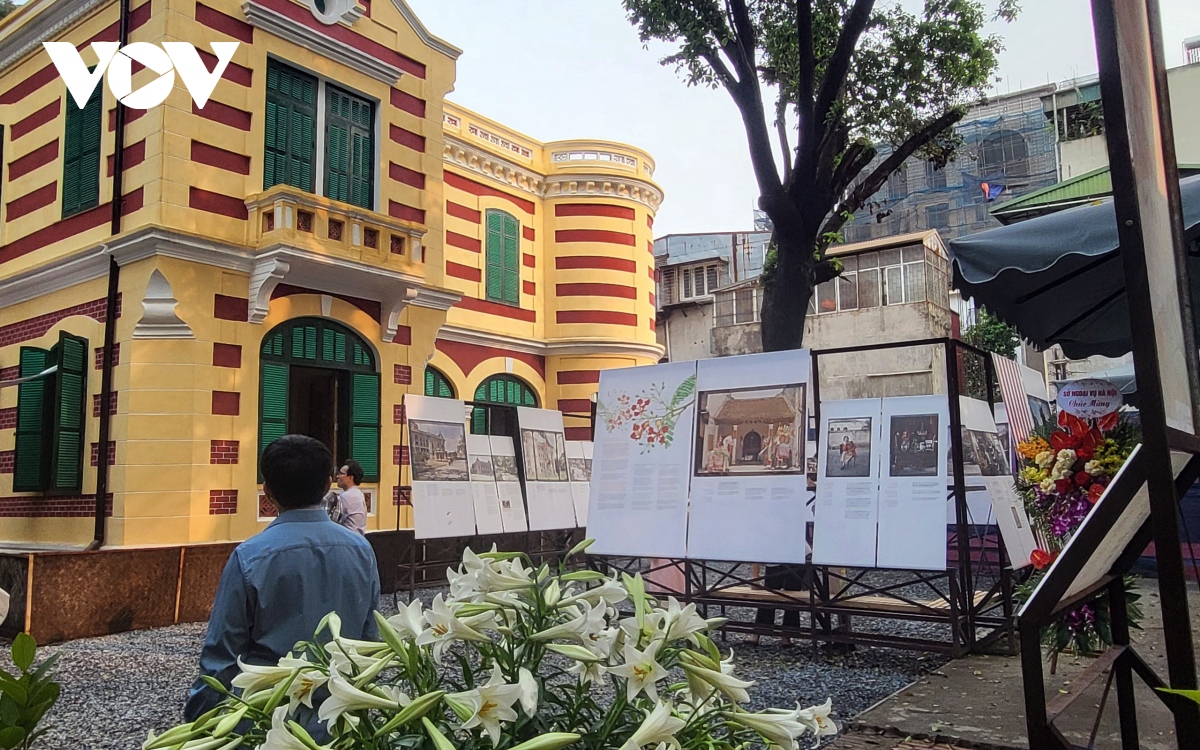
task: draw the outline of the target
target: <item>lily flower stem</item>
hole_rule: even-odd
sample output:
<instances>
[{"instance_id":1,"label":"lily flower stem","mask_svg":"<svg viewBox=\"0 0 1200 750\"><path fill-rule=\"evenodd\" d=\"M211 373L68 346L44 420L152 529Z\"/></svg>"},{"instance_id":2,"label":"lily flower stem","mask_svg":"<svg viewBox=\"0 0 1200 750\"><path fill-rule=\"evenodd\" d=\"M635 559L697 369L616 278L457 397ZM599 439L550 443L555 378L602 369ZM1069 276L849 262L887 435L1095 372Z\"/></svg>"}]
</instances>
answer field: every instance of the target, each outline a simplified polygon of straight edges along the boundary
<instances>
[{"instance_id":1,"label":"lily flower stem","mask_svg":"<svg viewBox=\"0 0 1200 750\"><path fill-rule=\"evenodd\" d=\"M607 741L616 724L628 706L626 687L626 680L616 677L615 697L606 717L600 733L593 747L598 750L608 747Z\"/></svg>"}]
</instances>

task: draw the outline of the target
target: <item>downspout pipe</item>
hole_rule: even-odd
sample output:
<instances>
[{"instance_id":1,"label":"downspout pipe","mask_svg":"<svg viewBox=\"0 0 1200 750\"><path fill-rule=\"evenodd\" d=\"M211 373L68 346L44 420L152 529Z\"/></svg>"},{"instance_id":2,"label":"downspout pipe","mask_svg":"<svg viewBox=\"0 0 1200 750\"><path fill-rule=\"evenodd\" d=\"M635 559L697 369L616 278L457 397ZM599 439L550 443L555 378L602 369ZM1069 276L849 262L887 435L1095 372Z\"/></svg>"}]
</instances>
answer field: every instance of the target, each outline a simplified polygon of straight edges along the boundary
<instances>
[{"instance_id":1,"label":"downspout pipe","mask_svg":"<svg viewBox=\"0 0 1200 750\"><path fill-rule=\"evenodd\" d=\"M109 253L108 285L102 358L99 427L96 477L94 538L86 549L97 550L105 544L109 470L108 457L111 440L111 405L120 273L120 268L114 256ZM110 234L116 237L122 230L124 148L126 116L126 107L118 100L115 104L115 123ZM119 48L127 46L129 38L130 0L120 0L118 35Z\"/></svg>"}]
</instances>

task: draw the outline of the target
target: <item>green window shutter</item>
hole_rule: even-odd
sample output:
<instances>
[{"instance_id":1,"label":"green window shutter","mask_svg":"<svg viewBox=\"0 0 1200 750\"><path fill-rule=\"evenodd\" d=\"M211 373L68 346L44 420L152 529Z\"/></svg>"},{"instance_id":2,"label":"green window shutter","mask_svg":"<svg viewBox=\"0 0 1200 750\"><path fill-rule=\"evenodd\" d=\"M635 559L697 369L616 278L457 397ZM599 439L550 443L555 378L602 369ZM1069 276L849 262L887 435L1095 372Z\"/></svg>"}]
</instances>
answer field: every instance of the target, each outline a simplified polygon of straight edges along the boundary
<instances>
[{"instance_id":1,"label":"green window shutter","mask_svg":"<svg viewBox=\"0 0 1200 750\"><path fill-rule=\"evenodd\" d=\"M259 457L267 445L288 432L289 366L282 363L263 361L261 367Z\"/></svg>"},{"instance_id":2,"label":"green window shutter","mask_svg":"<svg viewBox=\"0 0 1200 750\"><path fill-rule=\"evenodd\" d=\"M434 368L427 367L425 371L424 388L424 395L429 397L448 398L454 398L454 394L453 389L448 379L439 371Z\"/></svg>"},{"instance_id":3,"label":"green window shutter","mask_svg":"<svg viewBox=\"0 0 1200 750\"><path fill-rule=\"evenodd\" d=\"M505 213L503 227L503 297L504 301L514 305L519 305L520 299L520 271L519 224L515 218Z\"/></svg>"},{"instance_id":4,"label":"green window shutter","mask_svg":"<svg viewBox=\"0 0 1200 750\"><path fill-rule=\"evenodd\" d=\"M317 82L315 78L283 64L268 60L266 115L264 150L264 190L278 184L287 184L310 192L314 190L315 131Z\"/></svg>"},{"instance_id":5,"label":"green window shutter","mask_svg":"<svg viewBox=\"0 0 1200 750\"><path fill-rule=\"evenodd\" d=\"M64 105L66 109L64 136L64 166L62 186L62 214L64 218L98 205L101 137L102 87L97 87L84 109L79 109L71 98L67 97Z\"/></svg>"},{"instance_id":6,"label":"green window shutter","mask_svg":"<svg viewBox=\"0 0 1200 750\"><path fill-rule=\"evenodd\" d=\"M538 406L536 396L531 388L518 378L508 375L495 375L482 382L475 391L474 400L478 402L534 407ZM473 434L487 434L486 411L477 407L472 412L471 427Z\"/></svg>"},{"instance_id":7,"label":"green window shutter","mask_svg":"<svg viewBox=\"0 0 1200 750\"><path fill-rule=\"evenodd\" d=\"M44 490L45 485L43 471L44 444L47 391L53 388L54 378L50 377L22 383L18 387L18 395L13 490L19 492L32 492ZM19 352L19 376L23 378L39 374L47 368L51 355L50 351L23 346Z\"/></svg>"},{"instance_id":8,"label":"green window shutter","mask_svg":"<svg viewBox=\"0 0 1200 750\"><path fill-rule=\"evenodd\" d=\"M326 184L325 193L327 197L369 209L373 207L374 150L373 145L374 117L374 104L330 85L326 91Z\"/></svg>"},{"instance_id":9,"label":"green window shutter","mask_svg":"<svg viewBox=\"0 0 1200 750\"><path fill-rule=\"evenodd\" d=\"M60 332L59 342L52 352L52 358L57 365L55 403L50 444L50 475L47 489L52 492L80 492L82 487L85 417L85 407L89 344L87 339Z\"/></svg>"},{"instance_id":10,"label":"green window shutter","mask_svg":"<svg viewBox=\"0 0 1200 750\"><path fill-rule=\"evenodd\" d=\"M372 373L352 373L351 378L351 403L350 446L351 456L362 465L364 472L364 481L379 481L380 469L379 452L381 435L380 414L380 375Z\"/></svg>"},{"instance_id":11,"label":"green window shutter","mask_svg":"<svg viewBox=\"0 0 1200 750\"><path fill-rule=\"evenodd\" d=\"M486 295L487 299L498 301L505 301L504 290L504 269L505 245L504 230L507 214L499 211L486 211L486 217L485 242L486 246L485 271Z\"/></svg>"}]
</instances>

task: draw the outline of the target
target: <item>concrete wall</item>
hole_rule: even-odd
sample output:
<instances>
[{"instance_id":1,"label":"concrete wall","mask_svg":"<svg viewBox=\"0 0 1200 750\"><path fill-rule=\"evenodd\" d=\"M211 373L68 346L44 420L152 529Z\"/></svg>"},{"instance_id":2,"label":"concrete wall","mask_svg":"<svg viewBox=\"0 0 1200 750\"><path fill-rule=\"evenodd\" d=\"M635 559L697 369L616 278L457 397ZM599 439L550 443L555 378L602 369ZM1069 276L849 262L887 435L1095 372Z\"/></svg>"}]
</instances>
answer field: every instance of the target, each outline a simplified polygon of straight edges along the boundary
<instances>
[{"instance_id":1,"label":"concrete wall","mask_svg":"<svg viewBox=\"0 0 1200 750\"><path fill-rule=\"evenodd\" d=\"M1177 159L1180 164L1200 164L1200 63L1168 70L1168 85L1170 94L1177 155Z\"/></svg>"},{"instance_id":2,"label":"concrete wall","mask_svg":"<svg viewBox=\"0 0 1200 750\"><path fill-rule=\"evenodd\" d=\"M668 346L667 357L673 362L705 359L714 356L727 356L711 347L710 337L716 333L713 326L714 306L710 300L693 306L682 306L671 310L663 327L666 329L665 342ZM762 351L760 345L755 351ZM734 353L749 353L743 351Z\"/></svg>"},{"instance_id":3,"label":"concrete wall","mask_svg":"<svg viewBox=\"0 0 1200 750\"><path fill-rule=\"evenodd\" d=\"M1107 166L1108 162L1107 144L1105 135L1099 135L1060 143L1061 165L1061 176L1064 181Z\"/></svg>"}]
</instances>

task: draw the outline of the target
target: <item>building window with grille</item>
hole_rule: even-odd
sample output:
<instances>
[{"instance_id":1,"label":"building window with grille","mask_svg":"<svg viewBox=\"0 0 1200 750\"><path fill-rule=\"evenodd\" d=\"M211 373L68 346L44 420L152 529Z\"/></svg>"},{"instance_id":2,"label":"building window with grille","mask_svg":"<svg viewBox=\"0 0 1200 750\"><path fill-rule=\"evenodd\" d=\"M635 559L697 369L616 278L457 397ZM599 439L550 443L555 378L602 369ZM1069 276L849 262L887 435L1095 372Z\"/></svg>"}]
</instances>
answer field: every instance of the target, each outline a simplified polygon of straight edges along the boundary
<instances>
[{"instance_id":1,"label":"building window with grille","mask_svg":"<svg viewBox=\"0 0 1200 750\"><path fill-rule=\"evenodd\" d=\"M446 398L451 399L455 398L455 392L452 384L448 378L441 372L434 368L426 366L424 380L424 395L429 397Z\"/></svg>"},{"instance_id":2,"label":"building window with grille","mask_svg":"<svg viewBox=\"0 0 1200 750\"><path fill-rule=\"evenodd\" d=\"M907 164L901 164L899 168L887 177L888 196L889 200L894 201L903 200L908 194Z\"/></svg>"},{"instance_id":3,"label":"building window with grille","mask_svg":"<svg viewBox=\"0 0 1200 750\"><path fill-rule=\"evenodd\" d=\"M93 92L84 108L80 110L71 94L66 96L65 106L66 112L63 145L62 213L63 219L99 205L101 118L104 86L98 86Z\"/></svg>"},{"instance_id":4,"label":"building window with grille","mask_svg":"<svg viewBox=\"0 0 1200 750\"><path fill-rule=\"evenodd\" d=\"M478 386L474 394L474 401L484 403L537 408L538 404L536 393L526 382L515 376L504 374L489 377ZM471 427L473 434L516 434L505 431L510 427L515 428L515 424L509 425L506 412L494 411L477 407L472 412Z\"/></svg>"},{"instance_id":5,"label":"building window with grille","mask_svg":"<svg viewBox=\"0 0 1200 750\"><path fill-rule=\"evenodd\" d=\"M520 305L520 277L519 222L511 215L499 210L487 210L486 215L486 267L485 276L486 298L490 300L516 306Z\"/></svg>"},{"instance_id":6,"label":"building window with grille","mask_svg":"<svg viewBox=\"0 0 1200 750\"><path fill-rule=\"evenodd\" d=\"M723 275L719 264L710 264L691 266L680 269L681 280L678 286L680 294L679 299L686 300L710 297L721 284Z\"/></svg>"},{"instance_id":7,"label":"building window with grille","mask_svg":"<svg viewBox=\"0 0 1200 750\"><path fill-rule=\"evenodd\" d=\"M265 446L285 434L305 434L324 443L340 463L352 457L362 465L367 483L380 481L381 409L380 384L376 355L366 340L344 325L327 319L299 318L280 324L265 335L260 352L259 456Z\"/></svg>"},{"instance_id":8,"label":"building window with grille","mask_svg":"<svg viewBox=\"0 0 1200 750\"><path fill-rule=\"evenodd\" d=\"M927 229L944 229L950 227L950 209L948 203L940 203L928 206L925 209Z\"/></svg>"},{"instance_id":9,"label":"building window with grille","mask_svg":"<svg viewBox=\"0 0 1200 750\"><path fill-rule=\"evenodd\" d=\"M939 189L947 187L947 178L945 168L938 166L935 161L927 160L925 163L926 187L929 189Z\"/></svg>"},{"instance_id":10,"label":"building window with grille","mask_svg":"<svg viewBox=\"0 0 1200 750\"><path fill-rule=\"evenodd\" d=\"M919 245L914 247L897 248L840 257L843 267L842 275L818 286L809 304L809 313L819 315L837 312L927 301L945 308L949 306L949 267L944 257Z\"/></svg>"},{"instance_id":11,"label":"building window with grille","mask_svg":"<svg viewBox=\"0 0 1200 750\"><path fill-rule=\"evenodd\" d=\"M985 178L994 176L1009 175L1025 176L1029 173L1028 147L1025 138L1019 133L1009 130L1000 130L992 133L985 137L980 147L979 160L981 176Z\"/></svg>"},{"instance_id":12,"label":"building window with grille","mask_svg":"<svg viewBox=\"0 0 1200 750\"><path fill-rule=\"evenodd\" d=\"M372 210L375 206L374 188L376 151L374 147L375 120L378 107L375 102L271 58L268 62L265 117L264 168L264 190L280 184L290 185L304 191L322 194L334 200ZM324 132L318 133L318 112L324 113Z\"/></svg>"}]
</instances>

